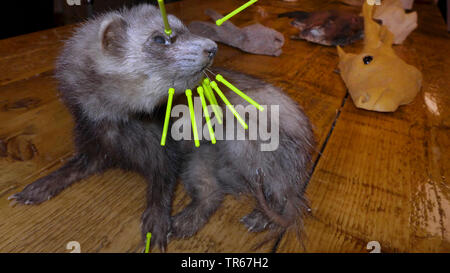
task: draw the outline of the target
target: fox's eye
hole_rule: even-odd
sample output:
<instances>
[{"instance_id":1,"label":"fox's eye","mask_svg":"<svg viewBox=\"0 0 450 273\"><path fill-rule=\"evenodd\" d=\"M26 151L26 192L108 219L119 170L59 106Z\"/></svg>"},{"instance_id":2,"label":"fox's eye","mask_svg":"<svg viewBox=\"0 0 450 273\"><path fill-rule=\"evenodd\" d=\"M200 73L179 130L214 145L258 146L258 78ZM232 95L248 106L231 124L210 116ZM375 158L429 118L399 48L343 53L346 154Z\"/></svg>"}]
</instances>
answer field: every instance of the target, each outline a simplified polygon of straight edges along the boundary
<instances>
[{"instance_id":1,"label":"fox's eye","mask_svg":"<svg viewBox=\"0 0 450 273\"><path fill-rule=\"evenodd\" d=\"M367 57L366 55L363 59L364 64L366 64L366 65L370 63L373 59L373 57L369 55Z\"/></svg>"},{"instance_id":2,"label":"fox's eye","mask_svg":"<svg viewBox=\"0 0 450 273\"><path fill-rule=\"evenodd\" d=\"M161 36L157 35L159 36L155 36L153 39L153 41L159 44L166 44L167 42L165 38Z\"/></svg>"}]
</instances>

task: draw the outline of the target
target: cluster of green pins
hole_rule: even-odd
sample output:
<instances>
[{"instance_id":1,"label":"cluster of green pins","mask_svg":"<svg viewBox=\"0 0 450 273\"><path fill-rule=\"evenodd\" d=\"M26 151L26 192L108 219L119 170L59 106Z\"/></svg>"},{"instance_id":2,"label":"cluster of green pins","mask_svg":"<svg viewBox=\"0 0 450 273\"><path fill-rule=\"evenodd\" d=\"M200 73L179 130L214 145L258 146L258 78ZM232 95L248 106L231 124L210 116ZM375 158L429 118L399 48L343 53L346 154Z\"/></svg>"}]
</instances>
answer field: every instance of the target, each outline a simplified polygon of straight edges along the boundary
<instances>
[{"instance_id":1,"label":"cluster of green pins","mask_svg":"<svg viewBox=\"0 0 450 273\"><path fill-rule=\"evenodd\" d=\"M203 110L212 143L215 144L216 140L211 123L206 101L207 99L212 108L219 125L222 124L222 120L223 116L215 96L214 91L215 91L245 130L249 127L228 100L220 89L215 81L211 81L206 77L197 88L197 92L200 97ZM168 90L168 99L162 136L161 142L161 146L165 145L166 141L172 105L173 99L175 91L173 87ZM200 145L195 117L192 96L192 90L188 89L184 91L187 97L195 145L198 148ZM259 110L263 112L264 108L226 80L220 74L216 75L216 80L220 82L240 96ZM168 20L164 3L164 0L158 0L160 10L164 24L164 31L166 35L170 37L172 33ZM256 0L251 0L226 16L216 21L216 25L220 26L221 24L249 6L258 1Z\"/></svg>"},{"instance_id":2,"label":"cluster of green pins","mask_svg":"<svg viewBox=\"0 0 450 273\"><path fill-rule=\"evenodd\" d=\"M212 109L219 124L222 124L222 119L223 117L217 102L215 95L216 92L228 108L233 114L244 129L248 129L248 126L244 120L235 109L220 89L215 81L211 81L206 78L202 81L201 86L197 86L197 92L200 97L203 111L210 135L211 141L214 145L216 142L213 127L212 127L206 101L207 99L212 107ZM192 96L192 90L188 89L185 92L187 98L195 146L199 147L200 145L194 111ZM216 80L221 83L240 96L245 100L256 107L259 110L263 112L264 108L252 99L225 79L219 74L216 75ZM166 111L165 121L162 134L161 145L165 145L170 117L171 110L174 92L174 88L170 88L168 94L168 101Z\"/></svg>"}]
</instances>

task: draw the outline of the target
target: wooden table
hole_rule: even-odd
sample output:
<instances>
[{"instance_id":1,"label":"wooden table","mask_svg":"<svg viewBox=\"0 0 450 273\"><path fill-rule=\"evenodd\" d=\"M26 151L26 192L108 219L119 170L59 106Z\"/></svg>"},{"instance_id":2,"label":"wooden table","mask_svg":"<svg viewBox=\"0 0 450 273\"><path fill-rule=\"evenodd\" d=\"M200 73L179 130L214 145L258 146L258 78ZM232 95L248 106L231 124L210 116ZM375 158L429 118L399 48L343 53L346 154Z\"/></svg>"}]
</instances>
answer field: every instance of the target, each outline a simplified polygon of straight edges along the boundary
<instances>
[{"instance_id":1,"label":"wooden table","mask_svg":"<svg viewBox=\"0 0 450 273\"><path fill-rule=\"evenodd\" d=\"M221 66L247 72L282 88L303 107L313 123L318 144L315 155L314 171L307 189L313 215L306 220L304 247L296 240L293 232L287 232L280 238L253 251L252 247L264 238L264 233L248 233L238 220L252 209L249 200L229 198L198 234L190 239L171 241L168 252L366 252L368 241L379 241L382 251L395 252L450 251L450 140L449 136L450 110L449 35L436 7L431 5L416 5L419 15L419 28L410 35L404 45L394 47L398 54L423 72L424 78L423 89L411 105L401 107L396 113L376 113L355 108L339 75L334 72L338 61L335 48L287 39L281 57L258 56L245 53L221 44L215 63ZM11 206L6 198L40 177L59 167L73 152L71 132L73 123L68 112L58 99L53 75L54 61L62 44L60 40L69 36L74 26L67 26L0 41L0 252L68 252L65 245L70 241L79 241L82 252L141 252L144 246L140 236L140 216L144 209L145 182L135 174L114 170L74 185L50 201L37 206ZM331 8L355 9L330 1L303 0L293 3L271 0L262 0L232 19L239 27L258 21L285 34L286 39L296 32L287 18L276 19L278 13L295 10L313 10ZM232 0L213 1L185 0L167 6L168 11L188 22L192 20L208 20L202 11L212 7L224 15L244 2ZM174 204L177 209L187 202L183 190L179 186ZM361 42L344 49L354 53L362 47Z\"/></svg>"}]
</instances>

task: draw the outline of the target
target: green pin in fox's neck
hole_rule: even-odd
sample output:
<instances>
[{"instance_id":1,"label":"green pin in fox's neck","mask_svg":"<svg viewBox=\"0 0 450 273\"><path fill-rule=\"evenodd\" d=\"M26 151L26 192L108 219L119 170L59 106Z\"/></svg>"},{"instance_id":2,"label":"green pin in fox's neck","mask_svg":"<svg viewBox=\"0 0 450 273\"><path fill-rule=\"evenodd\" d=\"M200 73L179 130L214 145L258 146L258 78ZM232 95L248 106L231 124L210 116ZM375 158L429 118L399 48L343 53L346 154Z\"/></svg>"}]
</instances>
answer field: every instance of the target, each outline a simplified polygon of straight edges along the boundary
<instances>
[{"instance_id":1,"label":"green pin in fox's neck","mask_svg":"<svg viewBox=\"0 0 450 273\"><path fill-rule=\"evenodd\" d=\"M158 0L158 2L161 14L163 19L164 25L164 31L166 34L166 35L170 37L172 33L172 31L169 24L167 16L165 7L164 0Z\"/></svg>"}]
</instances>

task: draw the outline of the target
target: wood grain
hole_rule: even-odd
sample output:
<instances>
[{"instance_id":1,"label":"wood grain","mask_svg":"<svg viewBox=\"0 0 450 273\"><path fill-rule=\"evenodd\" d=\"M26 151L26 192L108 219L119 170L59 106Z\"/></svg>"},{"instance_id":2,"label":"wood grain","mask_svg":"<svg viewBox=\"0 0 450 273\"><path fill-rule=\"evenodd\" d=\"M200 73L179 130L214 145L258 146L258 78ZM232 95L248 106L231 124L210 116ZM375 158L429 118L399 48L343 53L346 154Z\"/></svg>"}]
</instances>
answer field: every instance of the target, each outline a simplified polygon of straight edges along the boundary
<instances>
[{"instance_id":1,"label":"wood grain","mask_svg":"<svg viewBox=\"0 0 450 273\"><path fill-rule=\"evenodd\" d=\"M62 45L63 40L70 36L73 26L65 26L15 37L8 39L0 40L0 85L4 85L15 81L28 78L53 69L55 60Z\"/></svg>"},{"instance_id":2,"label":"wood grain","mask_svg":"<svg viewBox=\"0 0 450 273\"><path fill-rule=\"evenodd\" d=\"M259 77L283 89L302 106L314 125L317 145L314 161L318 161L308 191L314 214L306 220L307 239L304 250L292 233L287 233L278 244L271 242L258 249L251 248L265 237L264 233L249 233L238 220L252 209L253 200L243 197L238 200L229 197L201 231L191 239L171 241L167 250L171 252L242 252L357 251L364 251L368 240L379 240L384 251L448 251L449 236L448 231L449 195L447 177L449 157L448 120L448 58L441 57L448 52L448 37L435 7L422 6L418 25L425 24L407 40L404 46L397 48L398 54L423 70L425 78L423 93L413 104L402 108L396 113L387 115L362 111L354 108L350 100L344 101L346 89L335 69L337 64L336 49L288 39L297 30L290 26L287 18L276 19L278 13L295 10L311 10L340 7L335 1L304 1L293 3L278 1L261 0L231 20L237 25L244 26L258 21L283 33L287 39L281 57L259 56L245 53L221 44L214 65L230 68ZM145 203L145 182L136 174L113 170L75 184L50 201L37 206L12 206L5 198L58 167L74 153L71 132L73 124L69 113L57 98L56 82L53 78L53 63L62 45L61 40L69 36L74 26L67 27L30 34L0 41L0 153L0 218L5 220L0 221L0 252L68 252L65 247L68 241L80 241L82 252L141 252L144 246L140 236L140 219ZM211 7L224 15L243 3L236 0L209 1L185 0L167 5L167 10L187 22L194 20L208 20L202 11ZM190 200L179 185L174 203L175 211L179 210ZM345 49L356 50L362 45L357 44ZM318 158L321 148L324 153Z\"/></svg>"},{"instance_id":3,"label":"wood grain","mask_svg":"<svg viewBox=\"0 0 450 273\"><path fill-rule=\"evenodd\" d=\"M442 18L436 17L438 8L422 4L419 9L419 27L406 41L404 45L395 48L398 54L408 62L418 67L425 76L422 91L411 105L404 106L394 113L378 113L357 109L351 100L347 100L321 158L316 168L307 190L313 210L313 217L307 220L306 229L308 236L305 249L296 241L293 234L289 233L283 238L277 251L282 252L368 252L366 246L369 241L380 241L382 252L450 252L450 185L448 181L450 157L449 125L450 121L448 106L450 102L449 88L450 84L449 72L450 60L446 55L450 49L449 36L446 32Z\"/></svg>"}]
</instances>

